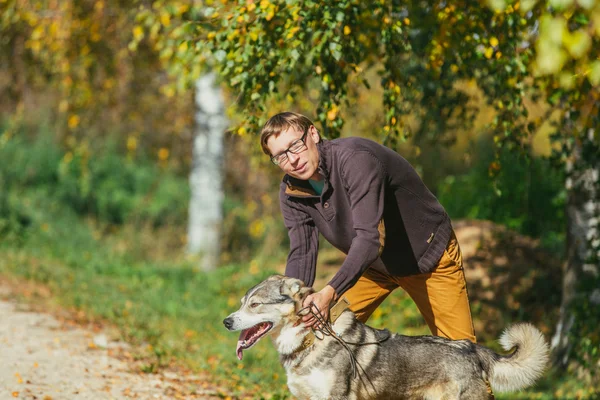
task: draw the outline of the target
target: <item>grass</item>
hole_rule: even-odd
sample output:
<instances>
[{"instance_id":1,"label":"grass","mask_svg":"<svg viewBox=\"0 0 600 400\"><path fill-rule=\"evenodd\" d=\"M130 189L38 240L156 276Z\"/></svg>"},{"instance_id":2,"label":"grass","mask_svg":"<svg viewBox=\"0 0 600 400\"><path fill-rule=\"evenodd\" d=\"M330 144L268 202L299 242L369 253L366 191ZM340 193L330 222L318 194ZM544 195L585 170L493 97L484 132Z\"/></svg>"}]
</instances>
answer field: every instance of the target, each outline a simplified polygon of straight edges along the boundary
<instances>
[{"instance_id":1,"label":"grass","mask_svg":"<svg viewBox=\"0 0 600 400\"><path fill-rule=\"evenodd\" d=\"M212 273L204 273L196 270L193 261L180 256L168 261L168 253L156 257L159 261L151 260L141 248L161 239L156 236L157 232L146 229L131 238L129 229L123 229L107 234L102 232L110 229L82 219L68 209L57 207L42 197L26 197L23 206L37 210L22 240L9 239L0 241L0 273L42 283L47 286L60 306L82 310L91 318L110 321L118 327L124 339L135 344L148 344L153 349L158 365L174 357L181 360L194 368L209 371L215 376L215 383L240 382L234 389L235 394L251 391L258 382L267 382L266 388L271 393L283 392L283 374L274 351L267 341L260 343L239 363L235 356L237 336L226 331L221 322L226 315L233 310L247 289L261 279L275 271L263 267L248 273L242 265L227 265ZM138 247L136 252L126 251L132 247ZM184 253L181 247L177 253Z\"/></svg>"},{"instance_id":2,"label":"grass","mask_svg":"<svg viewBox=\"0 0 600 400\"><path fill-rule=\"evenodd\" d=\"M131 343L146 345L153 357L140 368L145 372L155 372L173 359L197 370L209 371L214 378L214 383L231 389L231 395L243 398L260 398L283 399L288 398L284 374L271 343L267 340L260 342L251 350L246 352L242 363L237 360L234 353L237 336L222 328L222 319L235 308L247 289L271 273L279 272L280 266L258 259L251 263L254 267L237 264L227 265L211 273L198 272L192 261L182 256L183 248L152 254L151 244L161 240L161 234L177 235L176 231L169 232L143 229L132 235L131 226L114 230L90 220L83 220L67 208L58 207L43 196L25 196L24 206L36 211L24 239L2 241L0 245L0 273L45 284L61 307L83 310L89 318L106 320L117 326L123 338ZM418 312L409 298L398 290L372 316L370 324L377 327L385 327L408 334L425 334L427 330ZM541 381L534 389L511 395L499 395L498 399L594 398L593 390L577 380L553 374ZM327 252L322 259L327 261Z\"/></svg>"}]
</instances>

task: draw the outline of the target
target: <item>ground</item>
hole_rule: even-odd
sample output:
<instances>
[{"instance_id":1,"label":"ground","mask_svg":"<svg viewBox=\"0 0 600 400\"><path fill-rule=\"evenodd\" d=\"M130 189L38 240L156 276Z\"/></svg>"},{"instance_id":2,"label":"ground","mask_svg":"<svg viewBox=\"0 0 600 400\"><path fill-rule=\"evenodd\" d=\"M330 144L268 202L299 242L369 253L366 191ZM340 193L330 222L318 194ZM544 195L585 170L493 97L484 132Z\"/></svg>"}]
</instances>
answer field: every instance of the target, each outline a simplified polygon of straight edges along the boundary
<instances>
[{"instance_id":1,"label":"ground","mask_svg":"<svg viewBox=\"0 0 600 400\"><path fill-rule=\"evenodd\" d=\"M72 314L55 310L34 310L29 306L11 300L28 290L28 285L5 280L0 280L0 358L0 399L37 399L41 400L78 399L102 400L115 399L219 399L226 397L226 390L212 388L207 377L193 374L180 368L168 368L152 375L140 372L140 360L135 358L135 350L125 343L110 339L117 336L110 327L90 324L82 325Z\"/></svg>"}]
</instances>

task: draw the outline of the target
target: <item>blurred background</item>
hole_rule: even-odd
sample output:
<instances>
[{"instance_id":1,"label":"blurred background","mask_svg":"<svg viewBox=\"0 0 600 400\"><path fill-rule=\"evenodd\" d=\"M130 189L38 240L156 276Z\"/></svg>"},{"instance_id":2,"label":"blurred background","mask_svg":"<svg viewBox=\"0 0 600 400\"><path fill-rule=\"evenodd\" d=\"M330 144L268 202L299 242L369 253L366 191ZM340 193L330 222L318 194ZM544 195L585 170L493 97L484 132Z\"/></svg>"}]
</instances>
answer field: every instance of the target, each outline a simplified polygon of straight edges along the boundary
<instances>
[{"instance_id":1,"label":"blurred background","mask_svg":"<svg viewBox=\"0 0 600 400\"><path fill-rule=\"evenodd\" d=\"M224 330L221 320L235 309L246 290L268 275L284 272L288 240L279 212L278 190L281 173L261 151L257 135L268 116L290 109L307 115L326 138L362 136L390 146L410 161L451 216L463 253L478 340L496 349L499 333L511 322L530 321L542 330L553 347L553 367L535 388L499 399L599 398L600 323L600 231L600 135L598 131L600 92L600 5L594 0L454 2L354 1L238 1L0 0L0 275L12 284L23 300L69 309L82 321L101 321L118 327L119 337L136 346L139 371L152 374L174 364L210 374L210 384L222 389L222 397L288 399L284 372L268 339L259 343L239 362L234 355L237 336ZM408 334L428 334L426 326L408 295L395 292L373 316L369 324ZM342 263L343 255L322 240L316 288L324 285Z\"/></svg>"}]
</instances>

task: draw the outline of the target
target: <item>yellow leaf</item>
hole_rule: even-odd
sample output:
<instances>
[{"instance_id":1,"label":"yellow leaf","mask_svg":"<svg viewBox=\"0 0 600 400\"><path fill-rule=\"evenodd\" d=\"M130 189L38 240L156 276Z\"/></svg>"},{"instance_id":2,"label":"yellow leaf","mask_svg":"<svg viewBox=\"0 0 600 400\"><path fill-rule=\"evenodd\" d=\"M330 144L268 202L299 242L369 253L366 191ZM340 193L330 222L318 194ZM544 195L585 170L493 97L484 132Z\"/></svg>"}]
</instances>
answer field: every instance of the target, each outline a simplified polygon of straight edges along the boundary
<instances>
[{"instance_id":1,"label":"yellow leaf","mask_svg":"<svg viewBox=\"0 0 600 400\"><path fill-rule=\"evenodd\" d=\"M178 47L178 51L181 52L186 52L188 49L188 45L187 41L183 41Z\"/></svg>"},{"instance_id":2,"label":"yellow leaf","mask_svg":"<svg viewBox=\"0 0 600 400\"><path fill-rule=\"evenodd\" d=\"M588 80L589 80L591 84L595 86L600 85L600 60L599 62L598 60L593 62L590 66L590 71L588 75Z\"/></svg>"},{"instance_id":3,"label":"yellow leaf","mask_svg":"<svg viewBox=\"0 0 600 400\"><path fill-rule=\"evenodd\" d=\"M71 115L68 120L68 125L71 129L75 128L79 125L80 121L80 120L79 116L75 115Z\"/></svg>"},{"instance_id":4,"label":"yellow leaf","mask_svg":"<svg viewBox=\"0 0 600 400\"><path fill-rule=\"evenodd\" d=\"M520 5L520 9L522 14L524 14L531 10L534 7L538 0L521 0Z\"/></svg>"},{"instance_id":5,"label":"yellow leaf","mask_svg":"<svg viewBox=\"0 0 600 400\"><path fill-rule=\"evenodd\" d=\"M591 46L591 39L589 35L585 32L580 31L576 31L571 34L567 34L563 36L563 42L565 46L573 58L580 58L587 53Z\"/></svg>"},{"instance_id":6,"label":"yellow leaf","mask_svg":"<svg viewBox=\"0 0 600 400\"><path fill-rule=\"evenodd\" d=\"M598 36L600 36L600 9L595 11L594 11L591 16L592 26L596 27L595 28L595 34Z\"/></svg>"},{"instance_id":7,"label":"yellow leaf","mask_svg":"<svg viewBox=\"0 0 600 400\"><path fill-rule=\"evenodd\" d=\"M184 336L184 337L188 338L188 339L193 337L196 336L196 332L193 330L188 329L188 330L185 331Z\"/></svg>"},{"instance_id":8,"label":"yellow leaf","mask_svg":"<svg viewBox=\"0 0 600 400\"><path fill-rule=\"evenodd\" d=\"M67 100L61 100L59 104L59 111L63 113L67 111L69 106L69 104Z\"/></svg>"},{"instance_id":9,"label":"yellow leaf","mask_svg":"<svg viewBox=\"0 0 600 400\"><path fill-rule=\"evenodd\" d=\"M567 8L572 5L573 1L574 0L550 0L549 3L554 9L563 10Z\"/></svg>"},{"instance_id":10,"label":"yellow leaf","mask_svg":"<svg viewBox=\"0 0 600 400\"><path fill-rule=\"evenodd\" d=\"M258 260L254 259L250 262L250 266L249 271L252 275L255 275L259 273L260 271Z\"/></svg>"},{"instance_id":11,"label":"yellow leaf","mask_svg":"<svg viewBox=\"0 0 600 400\"><path fill-rule=\"evenodd\" d=\"M411 22L409 18L404 18L404 21L403 21L405 25L410 25Z\"/></svg>"},{"instance_id":12,"label":"yellow leaf","mask_svg":"<svg viewBox=\"0 0 600 400\"><path fill-rule=\"evenodd\" d=\"M250 224L249 231L251 237L254 238L260 238L264 233L266 228L264 223L260 220L255 220Z\"/></svg>"},{"instance_id":13,"label":"yellow leaf","mask_svg":"<svg viewBox=\"0 0 600 400\"><path fill-rule=\"evenodd\" d=\"M137 140L135 137L129 136L127 140L127 149L131 152L137 149Z\"/></svg>"},{"instance_id":14,"label":"yellow leaf","mask_svg":"<svg viewBox=\"0 0 600 400\"><path fill-rule=\"evenodd\" d=\"M140 26L138 25L134 27L133 31L133 35L135 40L141 40L142 37L143 39L144 33L143 28Z\"/></svg>"},{"instance_id":15,"label":"yellow leaf","mask_svg":"<svg viewBox=\"0 0 600 400\"><path fill-rule=\"evenodd\" d=\"M158 156L159 160L164 161L168 159L169 155L169 149L165 148L161 148L158 152Z\"/></svg>"},{"instance_id":16,"label":"yellow leaf","mask_svg":"<svg viewBox=\"0 0 600 400\"><path fill-rule=\"evenodd\" d=\"M485 50L484 54L486 58L490 59L492 56L494 51L492 47L489 47Z\"/></svg>"},{"instance_id":17,"label":"yellow leaf","mask_svg":"<svg viewBox=\"0 0 600 400\"><path fill-rule=\"evenodd\" d=\"M327 118L332 121L336 118L339 111L339 108L334 104L331 109L327 112Z\"/></svg>"},{"instance_id":18,"label":"yellow leaf","mask_svg":"<svg viewBox=\"0 0 600 400\"><path fill-rule=\"evenodd\" d=\"M229 307L232 307L237 304L237 299L233 297L229 297L227 303Z\"/></svg>"},{"instance_id":19,"label":"yellow leaf","mask_svg":"<svg viewBox=\"0 0 600 400\"><path fill-rule=\"evenodd\" d=\"M496 37L492 37L490 40L490 45L494 47L498 46L499 42L497 38Z\"/></svg>"},{"instance_id":20,"label":"yellow leaf","mask_svg":"<svg viewBox=\"0 0 600 400\"><path fill-rule=\"evenodd\" d=\"M351 33L351 29L350 27L346 25L345 27L344 25L344 35L349 35Z\"/></svg>"},{"instance_id":21,"label":"yellow leaf","mask_svg":"<svg viewBox=\"0 0 600 400\"><path fill-rule=\"evenodd\" d=\"M558 72L564 64L567 58L566 52L554 44L544 41L539 40L536 47L537 52L536 63L537 71L542 74L552 74Z\"/></svg>"},{"instance_id":22,"label":"yellow leaf","mask_svg":"<svg viewBox=\"0 0 600 400\"><path fill-rule=\"evenodd\" d=\"M574 76L570 73L567 72L563 72L559 74L559 83L561 87L568 90L569 89L573 88L575 81Z\"/></svg>"},{"instance_id":23,"label":"yellow leaf","mask_svg":"<svg viewBox=\"0 0 600 400\"><path fill-rule=\"evenodd\" d=\"M287 39L291 39L300 28L298 27L293 27L288 33L286 37Z\"/></svg>"},{"instance_id":24,"label":"yellow leaf","mask_svg":"<svg viewBox=\"0 0 600 400\"><path fill-rule=\"evenodd\" d=\"M162 25L166 27L170 26L171 20L170 15L167 13L162 13L160 16L160 20Z\"/></svg>"}]
</instances>

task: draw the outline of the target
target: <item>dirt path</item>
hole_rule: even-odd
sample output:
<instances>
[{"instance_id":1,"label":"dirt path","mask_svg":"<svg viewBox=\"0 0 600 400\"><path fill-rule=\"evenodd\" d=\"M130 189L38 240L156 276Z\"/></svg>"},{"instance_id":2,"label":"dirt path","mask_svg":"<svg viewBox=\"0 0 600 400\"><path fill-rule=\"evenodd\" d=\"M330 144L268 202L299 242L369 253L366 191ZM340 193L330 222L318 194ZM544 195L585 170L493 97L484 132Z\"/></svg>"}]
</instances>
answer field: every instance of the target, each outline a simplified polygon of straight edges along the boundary
<instances>
[{"instance_id":1,"label":"dirt path","mask_svg":"<svg viewBox=\"0 0 600 400\"><path fill-rule=\"evenodd\" d=\"M33 311L28 307L10 300L10 290L0 282L0 350L0 399L32 399L47 400L70 399L206 399L222 399L227 395L213 388L206 382L207 378L180 371L165 371L158 374L145 374L140 372L125 343L110 340L110 334L102 330L85 328L73 323L69 323L47 314Z\"/></svg>"}]
</instances>

